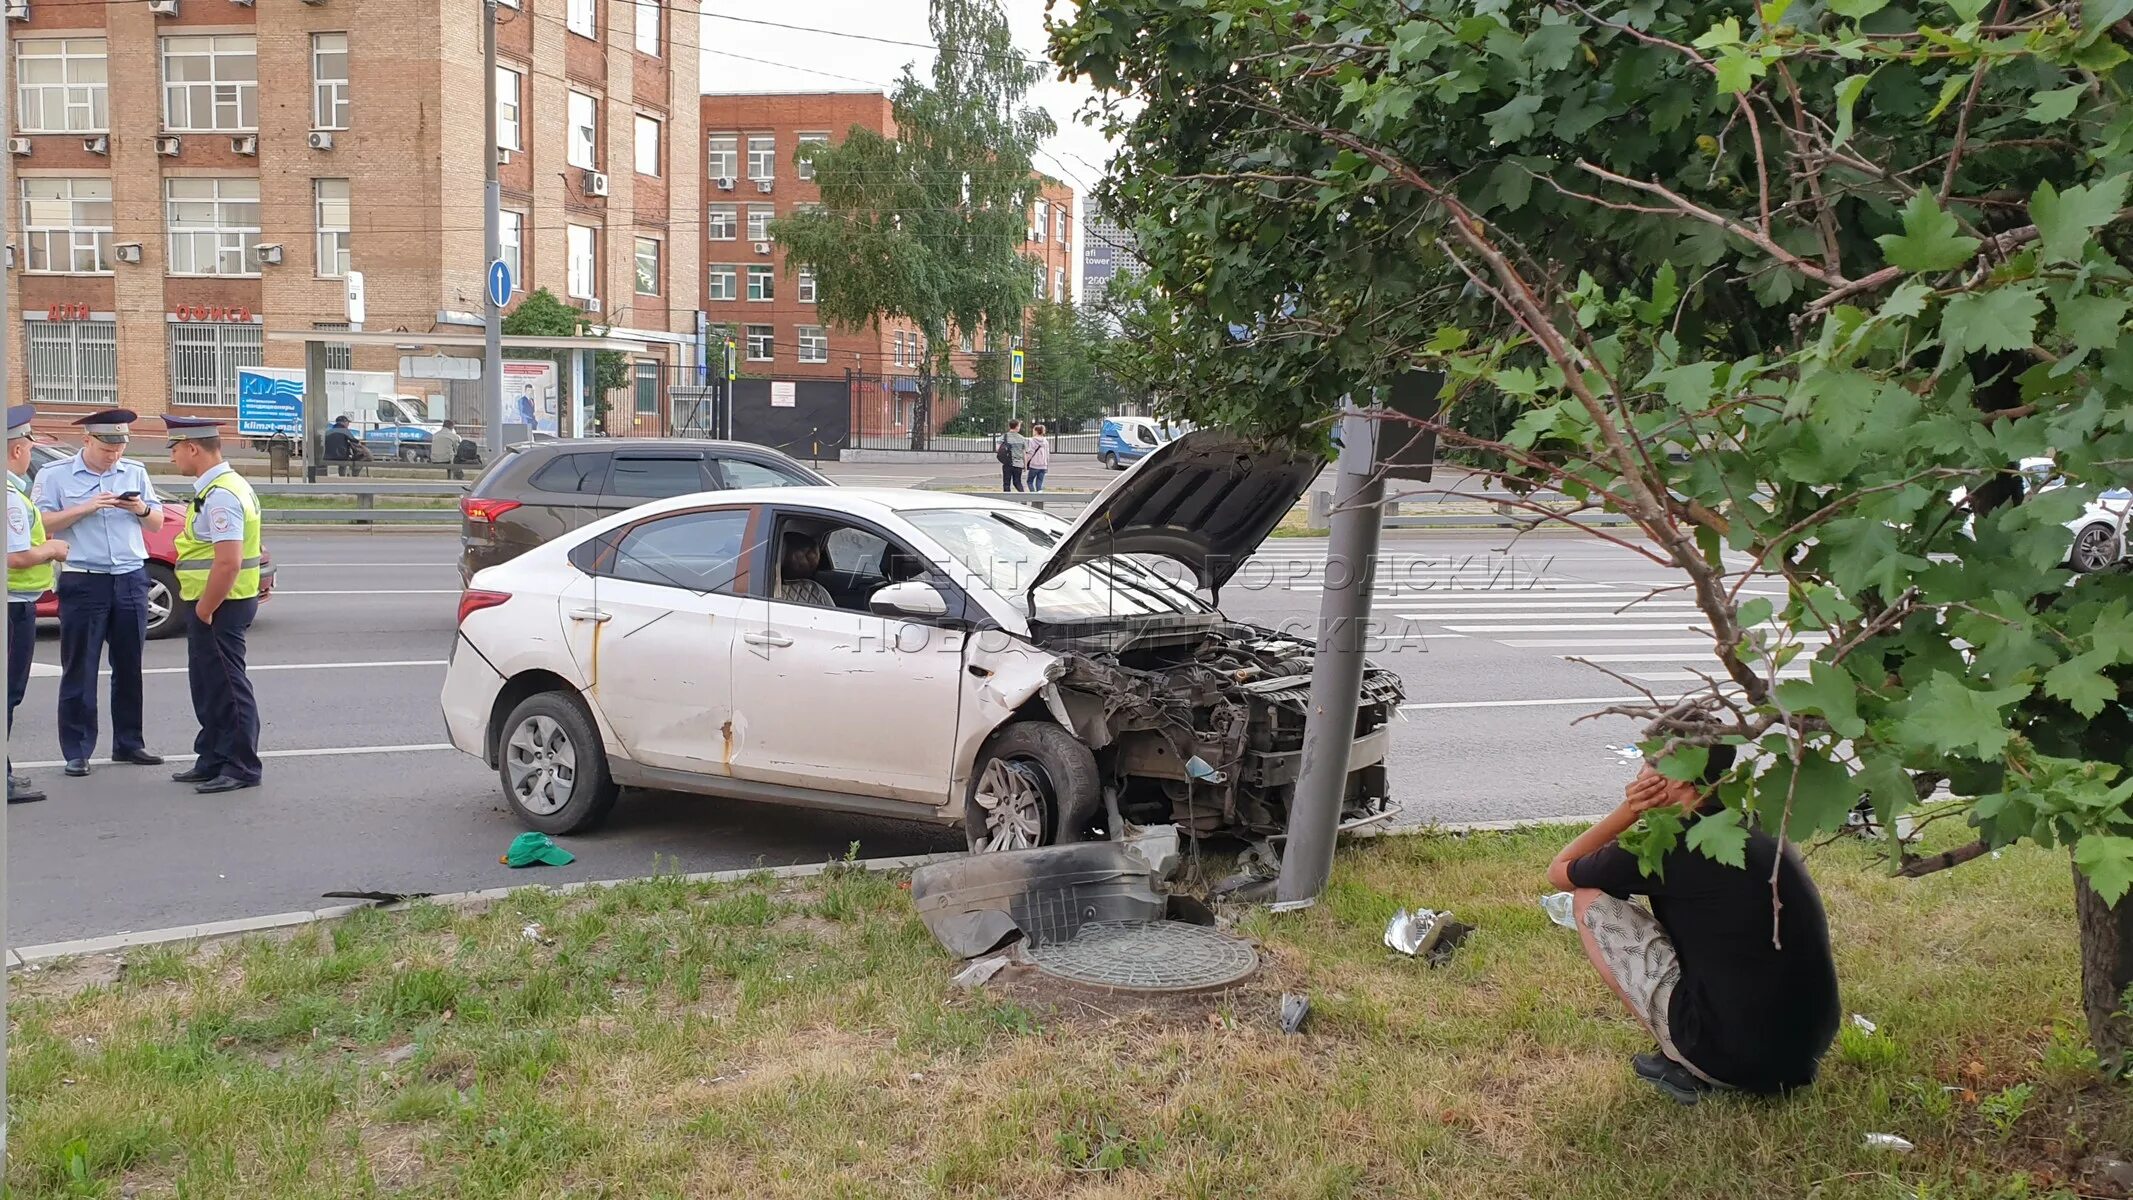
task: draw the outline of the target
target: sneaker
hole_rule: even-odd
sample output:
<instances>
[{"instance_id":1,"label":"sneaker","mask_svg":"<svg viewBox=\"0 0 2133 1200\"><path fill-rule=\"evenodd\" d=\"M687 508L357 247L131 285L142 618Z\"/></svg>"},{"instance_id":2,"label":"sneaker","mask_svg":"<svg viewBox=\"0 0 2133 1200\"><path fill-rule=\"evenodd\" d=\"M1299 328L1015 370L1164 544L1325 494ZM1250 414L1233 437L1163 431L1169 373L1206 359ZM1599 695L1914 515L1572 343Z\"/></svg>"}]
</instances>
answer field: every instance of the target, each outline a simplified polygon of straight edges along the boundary
<instances>
[{"instance_id":1,"label":"sneaker","mask_svg":"<svg viewBox=\"0 0 2133 1200\"><path fill-rule=\"evenodd\" d=\"M1698 1103L1703 1095L1714 1090L1711 1086L1698 1078L1685 1067L1667 1057L1662 1051L1656 1049L1650 1052L1633 1056L1632 1067L1638 1077L1650 1083L1664 1095L1683 1106L1692 1106Z\"/></svg>"}]
</instances>

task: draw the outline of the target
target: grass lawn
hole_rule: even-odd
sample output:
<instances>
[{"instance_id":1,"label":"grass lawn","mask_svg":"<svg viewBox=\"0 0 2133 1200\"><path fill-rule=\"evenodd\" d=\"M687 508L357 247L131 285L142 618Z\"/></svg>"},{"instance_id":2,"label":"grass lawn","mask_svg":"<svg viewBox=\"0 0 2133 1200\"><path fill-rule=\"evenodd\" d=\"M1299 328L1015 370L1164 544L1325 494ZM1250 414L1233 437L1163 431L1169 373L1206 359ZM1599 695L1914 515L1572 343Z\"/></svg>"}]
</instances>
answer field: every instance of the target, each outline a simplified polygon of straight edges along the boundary
<instances>
[{"instance_id":1,"label":"grass lawn","mask_svg":"<svg viewBox=\"0 0 2133 1200\"><path fill-rule=\"evenodd\" d=\"M1344 850L1327 903L1299 916L1250 913L1240 928L1264 943L1265 977L1234 993L1168 1005L1046 991L1027 977L973 995L950 987L951 965L912 915L899 879L848 872L782 884L696 885L669 878L566 897L529 889L479 912L426 906L217 947L136 952L115 981L85 962L18 976L12 1008L13 1196L1208 1197L1996 1197L2112 1194L2072 1175L2086 1154L2133 1148L2127 1093L2097 1079L2079 1042L2073 907L2064 857L2019 851L1909 884L1874 873L1861 847L1833 846L1813 860L1833 917L1847 1008L1874 1018L1879 1035L1848 1031L1817 1087L1786 1102L1721 1099L1684 1111L1632 1079L1626 1059L1648 1045L1537 905L1544 865L1567 830L1387 839ZM1447 906L1480 930L1441 971L1383 949L1378 938L1395 907ZM1316 1010L1302 1037L1280 1034L1275 1003L1282 990L1308 991ZM1907 1157L1861 1148L1866 1132L1898 1133L1918 1145Z\"/></svg>"}]
</instances>

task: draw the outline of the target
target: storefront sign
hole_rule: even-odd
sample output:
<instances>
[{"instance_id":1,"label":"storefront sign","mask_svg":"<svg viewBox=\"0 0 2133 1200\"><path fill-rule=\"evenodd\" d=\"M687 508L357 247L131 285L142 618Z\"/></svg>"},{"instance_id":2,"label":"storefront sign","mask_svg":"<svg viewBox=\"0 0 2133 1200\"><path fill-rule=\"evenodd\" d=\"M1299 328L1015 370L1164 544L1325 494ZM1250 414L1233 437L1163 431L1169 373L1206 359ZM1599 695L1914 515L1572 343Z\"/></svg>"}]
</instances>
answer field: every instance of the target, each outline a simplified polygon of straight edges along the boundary
<instances>
[{"instance_id":1,"label":"storefront sign","mask_svg":"<svg viewBox=\"0 0 2133 1200\"><path fill-rule=\"evenodd\" d=\"M240 306L179 304L172 307L171 314L177 321L192 322L252 323L256 319L248 307Z\"/></svg>"},{"instance_id":2,"label":"storefront sign","mask_svg":"<svg viewBox=\"0 0 2133 1200\"><path fill-rule=\"evenodd\" d=\"M92 310L90 305L85 303L58 303L47 306L46 321L83 321L91 319Z\"/></svg>"}]
</instances>

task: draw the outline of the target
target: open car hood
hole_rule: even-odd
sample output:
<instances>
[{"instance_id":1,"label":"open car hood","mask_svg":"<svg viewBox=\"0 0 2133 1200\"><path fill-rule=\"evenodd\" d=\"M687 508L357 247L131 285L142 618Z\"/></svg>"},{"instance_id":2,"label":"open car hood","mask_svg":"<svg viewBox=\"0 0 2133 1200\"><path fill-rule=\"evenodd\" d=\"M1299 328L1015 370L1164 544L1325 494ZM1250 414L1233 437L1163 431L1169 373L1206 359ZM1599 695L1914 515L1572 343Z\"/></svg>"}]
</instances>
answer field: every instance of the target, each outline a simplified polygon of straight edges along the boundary
<instances>
[{"instance_id":1,"label":"open car hood","mask_svg":"<svg viewBox=\"0 0 2133 1200\"><path fill-rule=\"evenodd\" d=\"M1326 465L1320 456L1287 448L1267 447L1225 430L1199 430L1178 437L1150 452L1101 493L1084 510L1029 586L1032 606L1036 589L1077 565L1116 555L1158 555L1184 563L1204 589L1216 593L1271 533Z\"/></svg>"}]
</instances>

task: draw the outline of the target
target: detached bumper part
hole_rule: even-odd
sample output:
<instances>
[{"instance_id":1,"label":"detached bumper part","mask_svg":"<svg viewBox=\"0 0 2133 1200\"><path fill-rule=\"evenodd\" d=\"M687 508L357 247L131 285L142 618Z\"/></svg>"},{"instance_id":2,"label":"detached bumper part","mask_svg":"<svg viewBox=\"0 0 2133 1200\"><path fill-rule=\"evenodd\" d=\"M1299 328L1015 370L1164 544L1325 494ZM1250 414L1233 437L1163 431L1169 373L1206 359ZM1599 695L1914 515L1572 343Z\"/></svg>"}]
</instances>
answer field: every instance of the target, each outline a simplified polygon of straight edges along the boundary
<instances>
[{"instance_id":1,"label":"detached bumper part","mask_svg":"<svg viewBox=\"0 0 2133 1200\"><path fill-rule=\"evenodd\" d=\"M1085 924L1163 921L1171 900L1161 887L1179 864L1179 833L1173 825L1144 829L1126 840L1080 843L974 855L918 868L911 877L911 895L920 919L943 946L961 959L976 958L1019 938L1032 946L1071 941Z\"/></svg>"}]
</instances>

